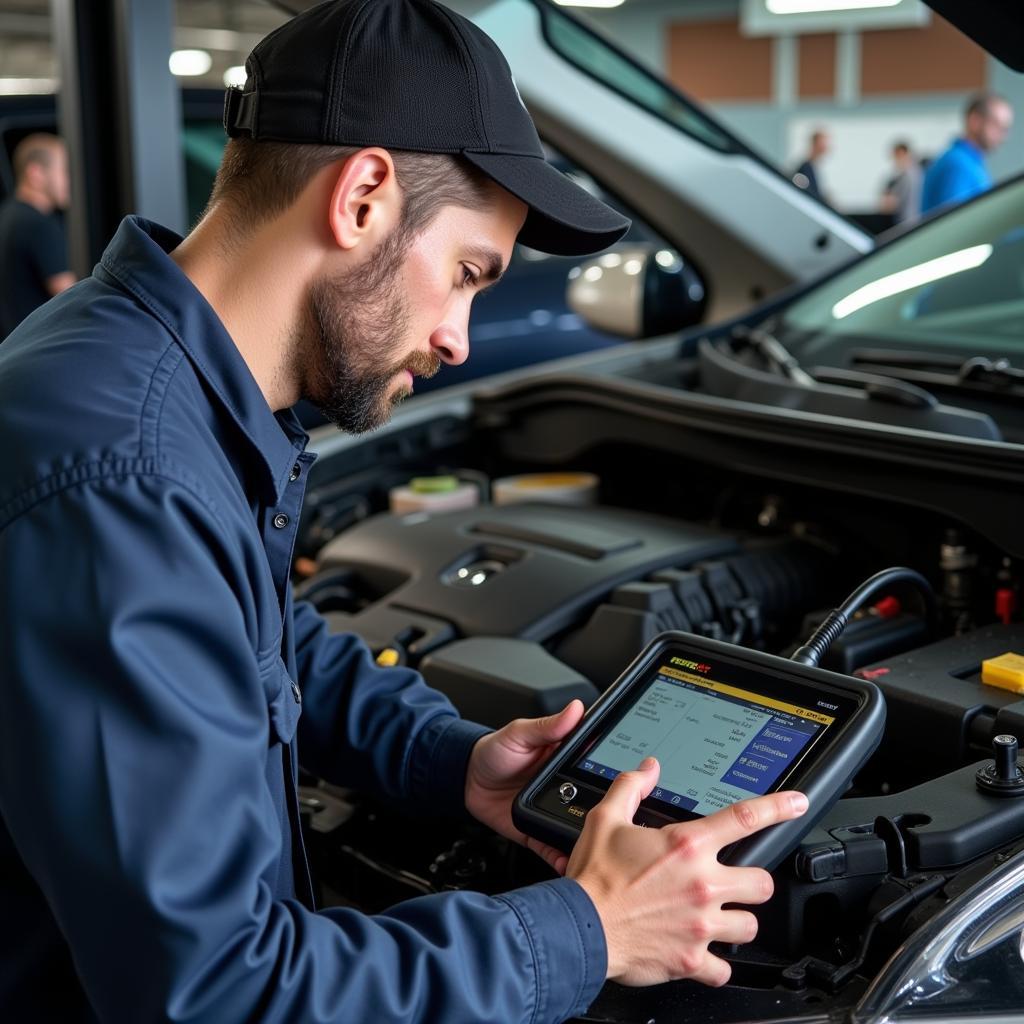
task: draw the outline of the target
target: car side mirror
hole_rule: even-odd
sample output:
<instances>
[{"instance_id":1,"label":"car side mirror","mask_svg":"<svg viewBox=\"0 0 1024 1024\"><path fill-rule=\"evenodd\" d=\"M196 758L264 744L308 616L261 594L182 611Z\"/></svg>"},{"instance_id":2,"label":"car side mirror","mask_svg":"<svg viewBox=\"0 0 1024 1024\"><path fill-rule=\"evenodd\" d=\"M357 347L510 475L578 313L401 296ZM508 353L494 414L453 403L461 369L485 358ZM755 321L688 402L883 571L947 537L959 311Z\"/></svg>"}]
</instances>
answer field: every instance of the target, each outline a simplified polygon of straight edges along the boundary
<instances>
[{"instance_id":1,"label":"car side mirror","mask_svg":"<svg viewBox=\"0 0 1024 1024\"><path fill-rule=\"evenodd\" d=\"M702 321L707 302L704 284L693 268L676 251L650 244L631 243L619 246L574 268L569 274L567 296L568 306L592 328L633 340L659 336L691 326Z\"/></svg>"}]
</instances>

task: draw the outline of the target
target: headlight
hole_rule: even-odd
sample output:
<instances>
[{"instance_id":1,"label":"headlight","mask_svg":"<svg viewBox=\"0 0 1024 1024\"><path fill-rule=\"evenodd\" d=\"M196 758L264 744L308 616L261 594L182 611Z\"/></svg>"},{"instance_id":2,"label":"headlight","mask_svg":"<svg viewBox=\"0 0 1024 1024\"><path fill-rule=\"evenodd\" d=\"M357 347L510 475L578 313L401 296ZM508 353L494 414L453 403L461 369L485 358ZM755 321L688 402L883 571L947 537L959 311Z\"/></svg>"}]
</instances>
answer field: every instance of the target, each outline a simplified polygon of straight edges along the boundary
<instances>
[{"instance_id":1,"label":"headlight","mask_svg":"<svg viewBox=\"0 0 1024 1024\"><path fill-rule=\"evenodd\" d=\"M865 1024L913 1020L914 1024L948 1024L971 1021L987 1024L1020 1024L1024 1010L1024 851L997 867L954 900L916 933L897 951L865 994L853 1015L853 1020Z\"/></svg>"}]
</instances>

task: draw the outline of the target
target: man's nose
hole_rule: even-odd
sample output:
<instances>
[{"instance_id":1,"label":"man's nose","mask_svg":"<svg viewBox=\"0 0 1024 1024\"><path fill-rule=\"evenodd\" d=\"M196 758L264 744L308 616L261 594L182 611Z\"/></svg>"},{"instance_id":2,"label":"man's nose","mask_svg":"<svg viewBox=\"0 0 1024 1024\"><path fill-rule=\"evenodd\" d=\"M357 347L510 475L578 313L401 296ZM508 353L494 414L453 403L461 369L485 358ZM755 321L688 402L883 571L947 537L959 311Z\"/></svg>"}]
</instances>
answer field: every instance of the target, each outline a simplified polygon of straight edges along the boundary
<instances>
[{"instance_id":1,"label":"man's nose","mask_svg":"<svg viewBox=\"0 0 1024 1024\"><path fill-rule=\"evenodd\" d=\"M430 339L431 347L444 363L455 366L460 365L466 361L469 353L468 320L460 324L445 323L434 330Z\"/></svg>"}]
</instances>

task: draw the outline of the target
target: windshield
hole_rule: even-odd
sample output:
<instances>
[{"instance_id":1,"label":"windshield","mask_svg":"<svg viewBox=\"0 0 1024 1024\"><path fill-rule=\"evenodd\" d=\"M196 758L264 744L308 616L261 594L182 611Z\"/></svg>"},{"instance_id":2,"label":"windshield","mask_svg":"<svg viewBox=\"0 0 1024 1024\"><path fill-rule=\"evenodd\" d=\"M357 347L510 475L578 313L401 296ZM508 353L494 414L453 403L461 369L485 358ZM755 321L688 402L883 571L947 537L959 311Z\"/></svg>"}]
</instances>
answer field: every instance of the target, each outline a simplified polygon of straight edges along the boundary
<instances>
[{"instance_id":1,"label":"windshield","mask_svg":"<svg viewBox=\"0 0 1024 1024\"><path fill-rule=\"evenodd\" d=\"M1024 354L1024 178L1020 178L926 225L864 259L794 303L785 314L781 332L801 339L800 354L803 360L839 346L844 340L898 344L909 349L947 350L956 356Z\"/></svg>"}]
</instances>

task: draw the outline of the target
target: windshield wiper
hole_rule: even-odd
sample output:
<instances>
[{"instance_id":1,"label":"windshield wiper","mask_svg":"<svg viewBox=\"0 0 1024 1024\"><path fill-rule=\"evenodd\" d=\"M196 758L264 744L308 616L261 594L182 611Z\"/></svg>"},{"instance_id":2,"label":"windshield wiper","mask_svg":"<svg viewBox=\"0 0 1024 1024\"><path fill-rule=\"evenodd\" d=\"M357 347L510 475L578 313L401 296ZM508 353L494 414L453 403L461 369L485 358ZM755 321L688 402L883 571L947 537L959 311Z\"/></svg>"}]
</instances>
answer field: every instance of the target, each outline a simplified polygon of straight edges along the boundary
<instances>
[{"instance_id":1,"label":"windshield wiper","mask_svg":"<svg viewBox=\"0 0 1024 1024\"><path fill-rule=\"evenodd\" d=\"M965 360L958 356L882 349L854 349L850 354L850 363L868 372L880 372L908 381L964 391L976 391L1019 398L1024 385L1024 369L1013 366L1007 358L971 357Z\"/></svg>"},{"instance_id":2,"label":"windshield wiper","mask_svg":"<svg viewBox=\"0 0 1024 1024\"><path fill-rule=\"evenodd\" d=\"M815 366L810 373L819 383L862 388L869 398L911 408L934 408L939 405L938 399L930 392L916 385L892 376L888 376L859 370Z\"/></svg>"},{"instance_id":3,"label":"windshield wiper","mask_svg":"<svg viewBox=\"0 0 1024 1024\"><path fill-rule=\"evenodd\" d=\"M732 339L746 344L758 353L770 369L794 383L804 387L814 387L815 379L801 368L797 360L770 331L764 328L749 328L738 326L732 330Z\"/></svg>"},{"instance_id":4,"label":"windshield wiper","mask_svg":"<svg viewBox=\"0 0 1024 1024\"><path fill-rule=\"evenodd\" d=\"M935 408L939 403L935 396L924 389L890 374L866 372L862 370L821 367L815 367L808 371L803 368L789 350L765 327L751 329L741 325L731 330L732 341L752 348L771 369L797 386L811 388L821 384L859 388L871 400L913 408Z\"/></svg>"}]
</instances>

